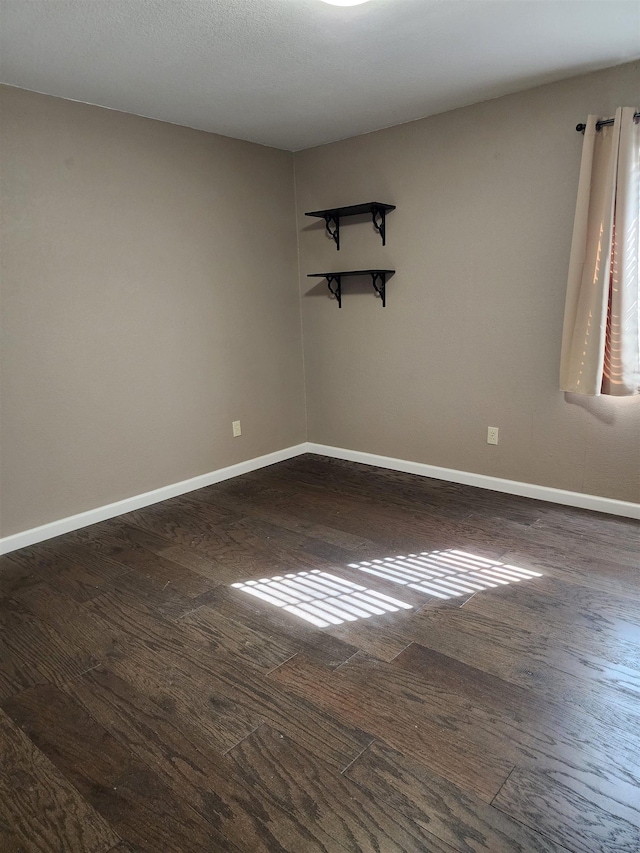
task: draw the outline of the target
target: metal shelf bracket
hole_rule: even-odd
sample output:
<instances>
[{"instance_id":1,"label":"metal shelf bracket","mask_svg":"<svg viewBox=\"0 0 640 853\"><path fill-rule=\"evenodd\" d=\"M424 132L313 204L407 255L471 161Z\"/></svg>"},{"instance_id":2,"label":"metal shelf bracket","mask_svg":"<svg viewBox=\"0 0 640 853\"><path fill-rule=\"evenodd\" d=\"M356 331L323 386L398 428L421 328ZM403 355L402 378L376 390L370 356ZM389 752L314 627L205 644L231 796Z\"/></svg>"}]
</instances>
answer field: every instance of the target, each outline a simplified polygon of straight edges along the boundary
<instances>
[{"instance_id":1,"label":"metal shelf bracket","mask_svg":"<svg viewBox=\"0 0 640 853\"><path fill-rule=\"evenodd\" d=\"M383 246L386 245L386 208L372 207L372 221L375 229L381 237Z\"/></svg>"},{"instance_id":2,"label":"metal shelf bracket","mask_svg":"<svg viewBox=\"0 0 640 853\"><path fill-rule=\"evenodd\" d=\"M386 272L382 271L383 272L372 271L371 276L372 284L374 289L382 301L382 307L386 307ZM376 283L379 279L379 284Z\"/></svg>"},{"instance_id":3,"label":"metal shelf bracket","mask_svg":"<svg viewBox=\"0 0 640 853\"><path fill-rule=\"evenodd\" d=\"M328 288L332 295L336 298L338 303L338 307L341 308L341 276L337 275L327 274L326 279ZM335 286L333 288L331 284L335 282Z\"/></svg>"},{"instance_id":4,"label":"metal shelf bracket","mask_svg":"<svg viewBox=\"0 0 640 853\"><path fill-rule=\"evenodd\" d=\"M338 251L340 248L340 240L339 231L340 219L339 215L329 214L329 213L324 217L327 234L334 240Z\"/></svg>"}]
</instances>

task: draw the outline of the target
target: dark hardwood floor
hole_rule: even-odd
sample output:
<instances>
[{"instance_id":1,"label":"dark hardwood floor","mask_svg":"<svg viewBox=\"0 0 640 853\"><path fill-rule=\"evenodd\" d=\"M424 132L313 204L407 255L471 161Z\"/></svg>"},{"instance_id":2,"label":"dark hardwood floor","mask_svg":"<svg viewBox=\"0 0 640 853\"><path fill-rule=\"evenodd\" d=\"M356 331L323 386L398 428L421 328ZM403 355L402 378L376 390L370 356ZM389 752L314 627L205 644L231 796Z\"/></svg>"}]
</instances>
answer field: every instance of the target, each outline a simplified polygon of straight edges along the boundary
<instances>
[{"instance_id":1,"label":"dark hardwood floor","mask_svg":"<svg viewBox=\"0 0 640 853\"><path fill-rule=\"evenodd\" d=\"M640 853L640 523L315 456L304 456L6 555L0 562L0 851L104 853L233 851L466 853L488 851Z\"/></svg>"}]
</instances>

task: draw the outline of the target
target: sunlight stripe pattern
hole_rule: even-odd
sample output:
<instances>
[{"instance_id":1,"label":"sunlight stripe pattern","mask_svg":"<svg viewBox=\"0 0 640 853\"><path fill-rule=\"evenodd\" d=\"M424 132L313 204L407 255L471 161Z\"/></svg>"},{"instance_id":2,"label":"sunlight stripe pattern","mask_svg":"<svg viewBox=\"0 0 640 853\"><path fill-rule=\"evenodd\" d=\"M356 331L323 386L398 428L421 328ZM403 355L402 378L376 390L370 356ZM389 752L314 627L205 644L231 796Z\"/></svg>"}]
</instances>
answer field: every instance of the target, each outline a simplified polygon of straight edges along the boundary
<instances>
[{"instance_id":1,"label":"sunlight stripe pattern","mask_svg":"<svg viewBox=\"0 0 640 853\"><path fill-rule=\"evenodd\" d=\"M287 611L319 627L327 627L387 613L412 609L411 605L386 595L320 570L312 570L231 584L231 586Z\"/></svg>"},{"instance_id":2,"label":"sunlight stripe pattern","mask_svg":"<svg viewBox=\"0 0 640 853\"><path fill-rule=\"evenodd\" d=\"M441 599L473 594L479 591L498 587L543 576L537 572L454 549L378 559L349 564L349 567L377 577Z\"/></svg>"}]
</instances>

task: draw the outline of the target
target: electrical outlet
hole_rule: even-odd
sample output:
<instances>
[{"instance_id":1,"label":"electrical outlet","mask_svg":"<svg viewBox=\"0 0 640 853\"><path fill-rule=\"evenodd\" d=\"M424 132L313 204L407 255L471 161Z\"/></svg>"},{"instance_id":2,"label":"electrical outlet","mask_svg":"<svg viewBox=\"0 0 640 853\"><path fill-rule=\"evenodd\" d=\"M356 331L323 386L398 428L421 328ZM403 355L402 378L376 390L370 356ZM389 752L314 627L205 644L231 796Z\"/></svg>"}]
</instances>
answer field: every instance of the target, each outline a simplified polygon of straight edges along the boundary
<instances>
[{"instance_id":1,"label":"electrical outlet","mask_svg":"<svg viewBox=\"0 0 640 853\"><path fill-rule=\"evenodd\" d=\"M233 437L237 437L241 436L241 424L240 420L237 420L232 422L232 427Z\"/></svg>"},{"instance_id":2,"label":"electrical outlet","mask_svg":"<svg viewBox=\"0 0 640 853\"><path fill-rule=\"evenodd\" d=\"M487 432L487 443L491 445L498 445L498 434L499 430L498 427L488 427Z\"/></svg>"}]
</instances>

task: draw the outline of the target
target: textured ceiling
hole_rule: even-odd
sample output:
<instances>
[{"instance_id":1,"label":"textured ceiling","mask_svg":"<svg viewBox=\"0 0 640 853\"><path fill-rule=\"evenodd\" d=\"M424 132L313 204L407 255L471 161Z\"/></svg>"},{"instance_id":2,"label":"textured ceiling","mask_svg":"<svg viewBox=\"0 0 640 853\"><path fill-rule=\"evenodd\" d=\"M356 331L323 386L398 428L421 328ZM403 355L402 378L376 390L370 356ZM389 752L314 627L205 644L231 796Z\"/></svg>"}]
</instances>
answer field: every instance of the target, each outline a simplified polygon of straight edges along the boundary
<instances>
[{"instance_id":1,"label":"textured ceiling","mask_svg":"<svg viewBox=\"0 0 640 853\"><path fill-rule=\"evenodd\" d=\"M547 82L640 57L640 2L636 0L375 0L360 6L340 9L315 0L0 0L2 22L0 79L7 84L293 150L367 132Z\"/></svg>"}]
</instances>

